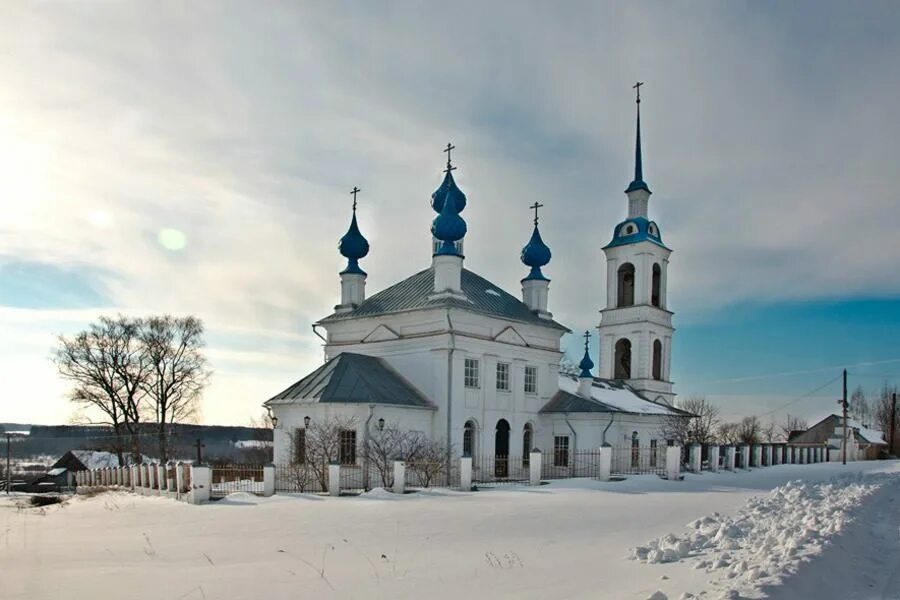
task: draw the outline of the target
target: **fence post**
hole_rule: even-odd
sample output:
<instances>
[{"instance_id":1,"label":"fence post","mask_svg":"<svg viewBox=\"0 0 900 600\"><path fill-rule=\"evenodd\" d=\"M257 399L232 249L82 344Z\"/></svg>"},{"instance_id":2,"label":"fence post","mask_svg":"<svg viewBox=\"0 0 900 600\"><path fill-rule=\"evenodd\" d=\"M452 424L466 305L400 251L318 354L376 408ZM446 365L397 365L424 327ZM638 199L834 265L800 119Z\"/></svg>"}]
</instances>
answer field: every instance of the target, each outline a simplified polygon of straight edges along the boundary
<instances>
[{"instance_id":1,"label":"fence post","mask_svg":"<svg viewBox=\"0 0 900 600\"><path fill-rule=\"evenodd\" d=\"M698 474L701 472L702 466L702 446L696 443L691 445L689 450L690 454L689 462L691 471Z\"/></svg>"},{"instance_id":2,"label":"fence post","mask_svg":"<svg viewBox=\"0 0 900 600\"><path fill-rule=\"evenodd\" d=\"M541 482L542 464L542 454L540 450L536 449L531 449L529 455L529 484L533 486L539 486Z\"/></svg>"},{"instance_id":3,"label":"fence post","mask_svg":"<svg viewBox=\"0 0 900 600\"><path fill-rule=\"evenodd\" d=\"M667 478L672 481L678 480L680 473L681 451L682 450L680 446L672 445L667 447L666 452L666 468Z\"/></svg>"},{"instance_id":4,"label":"fence post","mask_svg":"<svg viewBox=\"0 0 900 600\"><path fill-rule=\"evenodd\" d=\"M472 457L466 456L460 458L460 481L461 489L468 491L472 490Z\"/></svg>"},{"instance_id":5,"label":"fence post","mask_svg":"<svg viewBox=\"0 0 900 600\"><path fill-rule=\"evenodd\" d=\"M719 472L719 461L720 447L717 443L709 446L708 458L709 470L712 472Z\"/></svg>"},{"instance_id":6,"label":"fence post","mask_svg":"<svg viewBox=\"0 0 900 600\"><path fill-rule=\"evenodd\" d=\"M263 496L269 497L275 495L275 465L273 464L263 465ZM176 473L180 472L176 469Z\"/></svg>"},{"instance_id":7,"label":"fence post","mask_svg":"<svg viewBox=\"0 0 900 600\"><path fill-rule=\"evenodd\" d=\"M166 471L165 464L161 463L157 463L156 467L157 483L157 493L160 495L166 495L167 484L166 481L167 476Z\"/></svg>"},{"instance_id":8,"label":"fence post","mask_svg":"<svg viewBox=\"0 0 900 600\"><path fill-rule=\"evenodd\" d=\"M211 477L211 471L210 467L203 465L195 465L191 467L191 504L200 504L209 501L210 497Z\"/></svg>"},{"instance_id":9,"label":"fence post","mask_svg":"<svg viewBox=\"0 0 900 600\"><path fill-rule=\"evenodd\" d=\"M763 448L763 464L766 466L772 466L772 444L766 444Z\"/></svg>"},{"instance_id":10,"label":"fence post","mask_svg":"<svg viewBox=\"0 0 900 600\"><path fill-rule=\"evenodd\" d=\"M749 470L750 466L750 446L746 444L741 447L742 457L742 465L744 470Z\"/></svg>"},{"instance_id":11,"label":"fence post","mask_svg":"<svg viewBox=\"0 0 900 600\"><path fill-rule=\"evenodd\" d=\"M393 460L393 484L392 491L397 494L401 495L405 493L406 463L401 460Z\"/></svg>"},{"instance_id":12,"label":"fence post","mask_svg":"<svg viewBox=\"0 0 900 600\"><path fill-rule=\"evenodd\" d=\"M340 464L331 463L328 467L328 489L329 495L338 497L340 494Z\"/></svg>"},{"instance_id":13,"label":"fence post","mask_svg":"<svg viewBox=\"0 0 900 600\"><path fill-rule=\"evenodd\" d=\"M758 467L763 466L762 461L762 446L758 445L754 445L752 450L753 454L753 466Z\"/></svg>"},{"instance_id":14,"label":"fence post","mask_svg":"<svg viewBox=\"0 0 900 600\"><path fill-rule=\"evenodd\" d=\"M599 466L599 479L602 481L609 481L611 478L612 450L612 446L608 444L604 444L600 449Z\"/></svg>"},{"instance_id":15,"label":"fence post","mask_svg":"<svg viewBox=\"0 0 900 600\"><path fill-rule=\"evenodd\" d=\"M166 467L165 469L167 486L166 487L167 495L173 496L177 494L176 481L176 473L174 467L174 463L170 461L166 463Z\"/></svg>"},{"instance_id":16,"label":"fence post","mask_svg":"<svg viewBox=\"0 0 900 600\"><path fill-rule=\"evenodd\" d=\"M184 476L183 469L181 461L176 461L175 466L176 498L181 499L182 491L184 487Z\"/></svg>"},{"instance_id":17,"label":"fence post","mask_svg":"<svg viewBox=\"0 0 900 600\"><path fill-rule=\"evenodd\" d=\"M727 445L725 451L726 452L725 459L725 469L733 472L735 469L735 453L736 449L734 445Z\"/></svg>"}]
</instances>

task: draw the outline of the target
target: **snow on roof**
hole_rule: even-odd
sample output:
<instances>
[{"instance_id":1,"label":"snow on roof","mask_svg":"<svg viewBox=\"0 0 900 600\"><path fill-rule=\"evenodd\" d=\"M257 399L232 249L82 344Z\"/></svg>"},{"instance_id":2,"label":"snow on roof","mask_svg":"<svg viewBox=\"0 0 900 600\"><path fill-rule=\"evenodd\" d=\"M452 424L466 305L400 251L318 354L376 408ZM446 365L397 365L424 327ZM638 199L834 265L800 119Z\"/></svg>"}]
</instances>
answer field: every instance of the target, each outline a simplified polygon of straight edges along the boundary
<instances>
[{"instance_id":1,"label":"snow on roof","mask_svg":"<svg viewBox=\"0 0 900 600\"><path fill-rule=\"evenodd\" d=\"M50 476L57 476L65 472L68 469L64 468L60 467L61 468L55 468L48 471L47 475Z\"/></svg>"},{"instance_id":2,"label":"snow on roof","mask_svg":"<svg viewBox=\"0 0 900 600\"><path fill-rule=\"evenodd\" d=\"M863 440L873 444L878 444L885 445L888 443L884 440L884 436L883 432L864 427L861 423L852 419L848 419L847 422L848 426L856 430Z\"/></svg>"},{"instance_id":3,"label":"snow on roof","mask_svg":"<svg viewBox=\"0 0 900 600\"><path fill-rule=\"evenodd\" d=\"M677 410L667 406L653 402L644 398L626 384L618 381L594 378L591 391L591 398L617 411L639 414L658 415L668 415L685 414ZM578 386L578 380L572 376L559 375L559 389L572 394L577 394Z\"/></svg>"},{"instance_id":4,"label":"snow on roof","mask_svg":"<svg viewBox=\"0 0 900 600\"><path fill-rule=\"evenodd\" d=\"M87 469L114 468L119 466L117 455L113 453L104 451L82 450L73 450L72 453ZM143 455L143 462L148 463L153 461L148 457ZM130 455L126 459L126 465L131 464Z\"/></svg>"}]
</instances>

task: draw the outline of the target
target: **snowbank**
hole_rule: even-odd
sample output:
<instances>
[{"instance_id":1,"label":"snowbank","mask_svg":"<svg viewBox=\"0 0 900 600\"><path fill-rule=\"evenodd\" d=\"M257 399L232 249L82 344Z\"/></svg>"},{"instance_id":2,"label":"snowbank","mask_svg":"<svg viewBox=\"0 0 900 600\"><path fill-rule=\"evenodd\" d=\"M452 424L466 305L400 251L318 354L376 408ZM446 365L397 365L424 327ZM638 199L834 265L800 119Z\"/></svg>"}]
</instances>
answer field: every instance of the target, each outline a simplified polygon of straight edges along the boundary
<instances>
[{"instance_id":1,"label":"snowbank","mask_svg":"<svg viewBox=\"0 0 900 600\"><path fill-rule=\"evenodd\" d=\"M692 559L694 569L701 569L712 575L711 581L717 581L724 586L724 599L762 587L777 584L783 576L794 571L800 563L820 554L833 538L854 521L854 513L866 498L886 484L900 481L896 475L862 475L858 473L839 476L825 482L790 481L776 488L768 495L749 499L745 507L733 516L723 516L716 512L687 524L689 532L679 535L669 534L632 549L631 558L648 563L666 563Z\"/></svg>"}]
</instances>

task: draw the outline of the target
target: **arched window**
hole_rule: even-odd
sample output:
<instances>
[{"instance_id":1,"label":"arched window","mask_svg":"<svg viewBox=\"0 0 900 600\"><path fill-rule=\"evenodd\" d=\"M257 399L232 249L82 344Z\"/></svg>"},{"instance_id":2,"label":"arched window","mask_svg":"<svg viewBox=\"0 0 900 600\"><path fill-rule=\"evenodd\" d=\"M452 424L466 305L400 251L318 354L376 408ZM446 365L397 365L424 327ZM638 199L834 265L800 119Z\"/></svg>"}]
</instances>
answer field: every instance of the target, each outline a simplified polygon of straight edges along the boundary
<instances>
[{"instance_id":1,"label":"arched window","mask_svg":"<svg viewBox=\"0 0 900 600\"><path fill-rule=\"evenodd\" d=\"M618 307L634 306L635 270L631 263L626 263L618 268Z\"/></svg>"},{"instance_id":2,"label":"arched window","mask_svg":"<svg viewBox=\"0 0 900 600\"><path fill-rule=\"evenodd\" d=\"M510 425L505 419L500 419L497 423L495 433L495 476L503 478L508 477Z\"/></svg>"},{"instance_id":3,"label":"arched window","mask_svg":"<svg viewBox=\"0 0 900 600\"><path fill-rule=\"evenodd\" d=\"M658 263L654 263L652 270L651 302L653 306L661 307L661 268Z\"/></svg>"},{"instance_id":4,"label":"arched window","mask_svg":"<svg viewBox=\"0 0 900 600\"><path fill-rule=\"evenodd\" d=\"M658 380L662 380L662 342L658 339L653 342L653 351L652 374L654 379Z\"/></svg>"},{"instance_id":5,"label":"arched window","mask_svg":"<svg viewBox=\"0 0 900 600\"><path fill-rule=\"evenodd\" d=\"M615 345L614 379L631 379L631 342L626 338L620 338Z\"/></svg>"},{"instance_id":6,"label":"arched window","mask_svg":"<svg viewBox=\"0 0 900 600\"><path fill-rule=\"evenodd\" d=\"M464 424L463 441L463 456L474 456L475 446L475 433L476 427L473 421L469 420Z\"/></svg>"},{"instance_id":7,"label":"arched window","mask_svg":"<svg viewBox=\"0 0 900 600\"><path fill-rule=\"evenodd\" d=\"M522 445L523 458L522 463L524 467L528 467L530 464L530 453L533 448L533 429L531 423L526 423L523 430L523 447Z\"/></svg>"},{"instance_id":8,"label":"arched window","mask_svg":"<svg viewBox=\"0 0 900 600\"><path fill-rule=\"evenodd\" d=\"M638 431L633 431L631 439L631 465L633 469L638 469L640 462L640 453Z\"/></svg>"}]
</instances>

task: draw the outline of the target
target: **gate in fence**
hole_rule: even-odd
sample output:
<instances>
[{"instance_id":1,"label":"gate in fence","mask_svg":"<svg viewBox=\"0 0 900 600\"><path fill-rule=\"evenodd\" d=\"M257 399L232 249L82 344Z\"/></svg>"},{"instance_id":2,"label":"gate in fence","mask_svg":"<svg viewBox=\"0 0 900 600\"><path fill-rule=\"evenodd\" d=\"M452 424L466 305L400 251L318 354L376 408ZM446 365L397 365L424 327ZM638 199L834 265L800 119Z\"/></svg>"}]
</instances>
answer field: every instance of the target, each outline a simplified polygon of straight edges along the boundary
<instances>
[{"instance_id":1,"label":"gate in fence","mask_svg":"<svg viewBox=\"0 0 900 600\"><path fill-rule=\"evenodd\" d=\"M211 471L211 477L210 498L221 498L231 493L240 491L260 495L264 493L264 482L263 467L255 465L230 465L226 466L212 466Z\"/></svg>"}]
</instances>

